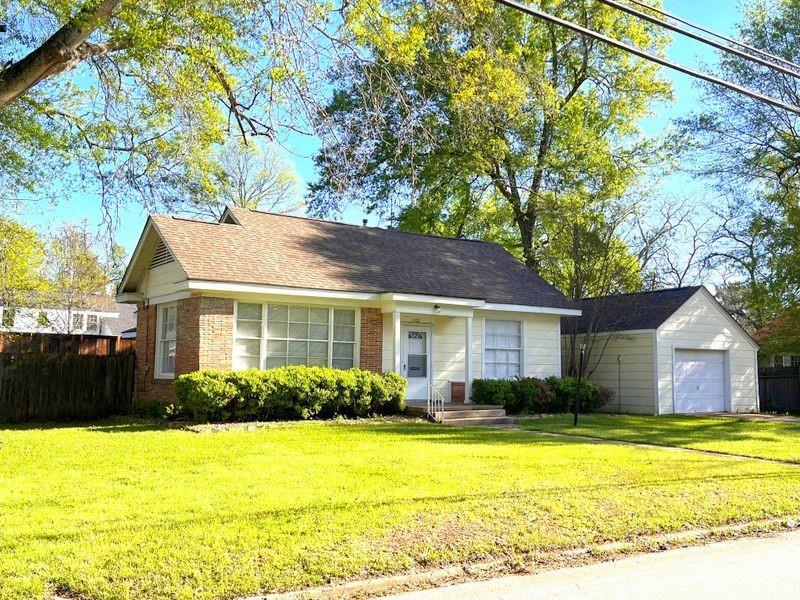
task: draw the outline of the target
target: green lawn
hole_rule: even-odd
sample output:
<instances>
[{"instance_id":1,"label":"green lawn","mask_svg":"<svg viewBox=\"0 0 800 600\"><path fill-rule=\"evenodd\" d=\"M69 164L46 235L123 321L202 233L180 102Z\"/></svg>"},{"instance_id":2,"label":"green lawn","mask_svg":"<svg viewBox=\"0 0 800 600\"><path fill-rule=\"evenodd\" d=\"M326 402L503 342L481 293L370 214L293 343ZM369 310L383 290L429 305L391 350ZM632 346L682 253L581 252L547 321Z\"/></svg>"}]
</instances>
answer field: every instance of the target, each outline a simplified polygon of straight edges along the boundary
<instances>
[{"instance_id":1,"label":"green lawn","mask_svg":"<svg viewBox=\"0 0 800 600\"><path fill-rule=\"evenodd\" d=\"M559 415L551 417L523 419L521 423L526 429L591 436L600 438L706 450L731 454L800 463L800 423L686 416L581 415L577 429L572 426L572 416Z\"/></svg>"},{"instance_id":2,"label":"green lawn","mask_svg":"<svg viewBox=\"0 0 800 600\"><path fill-rule=\"evenodd\" d=\"M21 427L0 429L0 597L36 598L55 590L71 597L112 598L199 598L233 597L406 571L413 566L430 566L581 546L648 534L800 514L800 469L783 464L537 436L525 431L450 428L417 422L296 423L258 429L197 433L130 421L92 426Z\"/></svg>"}]
</instances>

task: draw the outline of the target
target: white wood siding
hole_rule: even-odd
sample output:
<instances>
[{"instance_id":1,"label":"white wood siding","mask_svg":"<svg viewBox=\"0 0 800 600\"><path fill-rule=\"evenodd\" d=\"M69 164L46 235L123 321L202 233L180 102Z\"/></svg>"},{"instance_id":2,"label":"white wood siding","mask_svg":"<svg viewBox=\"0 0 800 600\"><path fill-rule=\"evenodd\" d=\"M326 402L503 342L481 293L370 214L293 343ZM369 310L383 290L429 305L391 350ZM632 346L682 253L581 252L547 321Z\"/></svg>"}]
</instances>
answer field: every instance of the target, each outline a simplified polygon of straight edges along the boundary
<instances>
[{"instance_id":1,"label":"white wood siding","mask_svg":"<svg viewBox=\"0 0 800 600\"><path fill-rule=\"evenodd\" d=\"M148 299L170 294L178 291L177 284L185 281L185 276L178 263L173 261L173 262L147 270L143 276L138 286L136 291L145 295Z\"/></svg>"},{"instance_id":2,"label":"white wood siding","mask_svg":"<svg viewBox=\"0 0 800 600\"><path fill-rule=\"evenodd\" d=\"M465 318L436 316L433 321L433 385L444 397L447 402L451 400L451 381L463 382L465 378Z\"/></svg>"},{"instance_id":3,"label":"white wood siding","mask_svg":"<svg viewBox=\"0 0 800 600\"><path fill-rule=\"evenodd\" d=\"M524 375L543 378L560 373L559 345L560 329L560 317L556 315L546 315L476 311L473 320L472 345L472 378L477 379L483 377L483 340L484 318L518 320L523 322L524 334ZM420 322L429 323L432 329L433 384L448 402L451 394L451 381L463 382L465 378L465 333L466 319L462 317L437 316L418 318ZM383 330L382 367L384 371L393 370L393 315L387 312L383 317ZM408 323L417 320L413 314L402 316L402 323Z\"/></svg>"},{"instance_id":4,"label":"white wood siding","mask_svg":"<svg viewBox=\"0 0 800 600\"><path fill-rule=\"evenodd\" d=\"M560 323L560 315L541 315L535 314L524 316L524 376L542 378L560 374L561 360L559 353Z\"/></svg>"},{"instance_id":5,"label":"white wood siding","mask_svg":"<svg viewBox=\"0 0 800 600\"><path fill-rule=\"evenodd\" d=\"M590 377L594 382L614 391L614 397L609 405L601 409L605 412L643 414L655 414L654 377L654 331L649 332L615 333L610 336L597 336L587 369L595 368ZM569 336L562 336L562 348L565 374L568 363L569 353ZM579 335L578 344L582 343Z\"/></svg>"},{"instance_id":6,"label":"white wood siding","mask_svg":"<svg viewBox=\"0 0 800 600\"><path fill-rule=\"evenodd\" d=\"M749 340L730 320L704 291L700 290L658 328L657 335L659 405L661 414L672 414L674 410L673 385L673 363L674 349L700 349L721 350L726 352L726 363L727 395L730 401L726 408L734 412L749 412L757 410L757 369L755 348Z\"/></svg>"}]
</instances>

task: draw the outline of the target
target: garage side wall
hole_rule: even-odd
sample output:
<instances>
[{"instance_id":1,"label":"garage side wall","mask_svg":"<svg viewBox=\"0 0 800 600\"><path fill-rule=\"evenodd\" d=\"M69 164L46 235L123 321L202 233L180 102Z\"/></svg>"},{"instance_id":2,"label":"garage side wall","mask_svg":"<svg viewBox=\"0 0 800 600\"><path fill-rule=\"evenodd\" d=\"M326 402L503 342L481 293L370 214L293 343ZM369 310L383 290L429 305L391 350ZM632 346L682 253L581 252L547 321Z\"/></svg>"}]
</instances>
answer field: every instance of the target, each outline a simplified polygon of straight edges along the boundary
<instances>
[{"instance_id":1,"label":"garage side wall","mask_svg":"<svg viewBox=\"0 0 800 600\"><path fill-rule=\"evenodd\" d=\"M674 414L673 371L673 349L697 349L728 351L729 367L726 371L729 376L728 394L730 403L729 407L732 412L752 412L757 410L757 396L758 392L756 354L754 347L746 336L724 315L719 307L701 290L688 301L660 326L657 332L657 358L660 414Z\"/></svg>"},{"instance_id":2,"label":"garage side wall","mask_svg":"<svg viewBox=\"0 0 800 600\"><path fill-rule=\"evenodd\" d=\"M655 414L654 355L653 331L631 333L619 332L609 336L598 336L595 340L594 345L587 369L595 368L589 379L614 391L614 396L611 402L603 408L603 412L642 414ZM565 374L569 360L569 336L562 336L563 367Z\"/></svg>"}]
</instances>

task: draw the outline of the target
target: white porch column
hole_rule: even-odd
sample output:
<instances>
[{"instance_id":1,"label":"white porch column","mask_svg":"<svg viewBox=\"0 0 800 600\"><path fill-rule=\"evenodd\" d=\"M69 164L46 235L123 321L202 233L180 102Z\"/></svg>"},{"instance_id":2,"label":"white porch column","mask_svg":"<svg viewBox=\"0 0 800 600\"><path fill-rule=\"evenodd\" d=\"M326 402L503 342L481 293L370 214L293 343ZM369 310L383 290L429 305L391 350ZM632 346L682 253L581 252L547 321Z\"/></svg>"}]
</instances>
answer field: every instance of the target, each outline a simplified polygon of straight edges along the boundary
<instances>
[{"instance_id":1,"label":"white porch column","mask_svg":"<svg viewBox=\"0 0 800 600\"><path fill-rule=\"evenodd\" d=\"M399 374L402 374L401 363L402 356L401 355L402 351L401 340L401 315L399 311L395 311L393 314L393 340L394 348L393 352L394 364L394 371Z\"/></svg>"},{"instance_id":2,"label":"white porch column","mask_svg":"<svg viewBox=\"0 0 800 600\"><path fill-rule=\"evenodd\" d=\"M470 401L472 378L472 350L473 328L473 316L469 316L465 318L465 366L464 371L465 375L464 394L464 399L465 403L469 403Z\"/></svg>"}]
</instances>

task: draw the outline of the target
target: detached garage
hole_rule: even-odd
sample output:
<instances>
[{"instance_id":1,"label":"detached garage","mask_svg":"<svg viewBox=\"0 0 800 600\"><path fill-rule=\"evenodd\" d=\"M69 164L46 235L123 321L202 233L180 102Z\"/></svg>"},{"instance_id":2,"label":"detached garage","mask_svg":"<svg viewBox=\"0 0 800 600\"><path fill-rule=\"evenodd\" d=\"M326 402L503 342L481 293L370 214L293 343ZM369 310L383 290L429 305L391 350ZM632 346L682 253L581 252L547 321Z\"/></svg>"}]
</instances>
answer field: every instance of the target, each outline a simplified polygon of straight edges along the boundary
<instances>
[{"instance_id":1,"label":"detached garage","mask_svg":"<svg viewBox=\"0 0 800 600\"><path fill-rule=\"evenodd\" d=\"M614 401L604 409L611 412L651 414L678 414L724 412L758 412L757 345L703 286L588 299L582 303L583 316L573 321L565 320L561 327L566 338L574 331L578 337L578 345L585 342L589 349L586 370L590 378L615 392ZM565 356L565 369L570 358Z\"/></svg>"}]
</instances>

